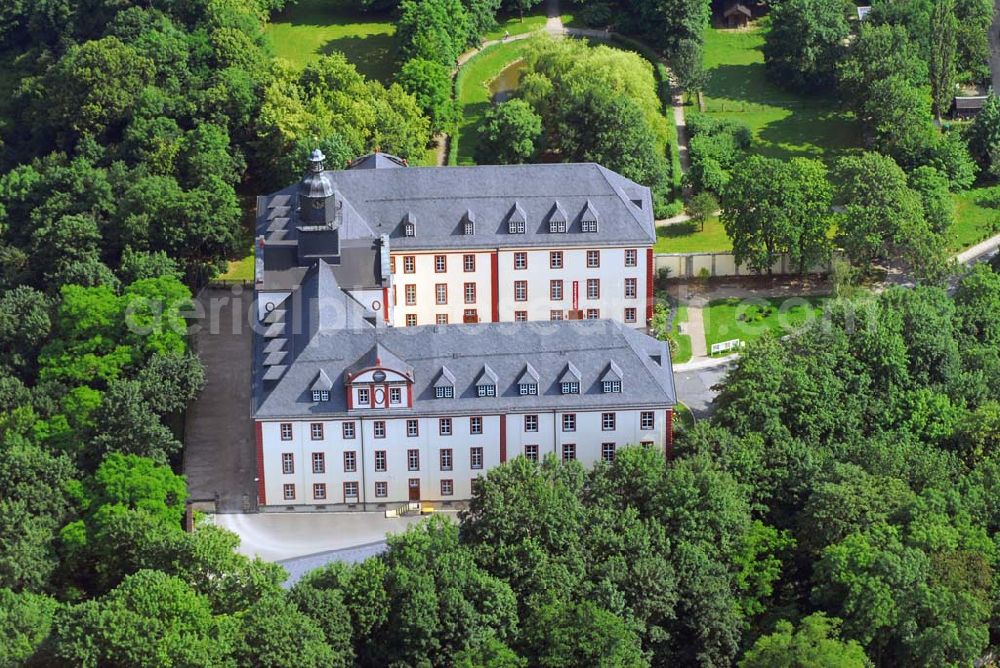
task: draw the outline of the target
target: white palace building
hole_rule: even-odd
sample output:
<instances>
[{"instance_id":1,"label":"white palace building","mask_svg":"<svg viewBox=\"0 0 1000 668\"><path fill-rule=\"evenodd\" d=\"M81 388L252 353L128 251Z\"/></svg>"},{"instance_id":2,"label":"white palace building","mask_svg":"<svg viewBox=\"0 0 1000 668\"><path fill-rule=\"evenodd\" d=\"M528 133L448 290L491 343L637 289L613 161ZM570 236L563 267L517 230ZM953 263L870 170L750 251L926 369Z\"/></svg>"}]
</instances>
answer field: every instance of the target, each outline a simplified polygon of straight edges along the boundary
<instances>
[{"instance_id":1,"label":"white palace building","mask_svg":"<svg viewBox=\"0 0 1000 668\"><path fill-rule=\"evenodd\" d=\"M670 449L675 391L667 345L641 333L652 311L652 244L655 238L649 190L595 164L412 168L394 157L378 153L358 159L342 171L327 171L317 150L303 182L258 200L253 395L260 509L307 510L378 509L409 501L457 504L470 498L473 481L488 469L518 455L538 460L548 454L589 463L613 458L617 448L636 443Z\"/></svg>"}]
</instances>

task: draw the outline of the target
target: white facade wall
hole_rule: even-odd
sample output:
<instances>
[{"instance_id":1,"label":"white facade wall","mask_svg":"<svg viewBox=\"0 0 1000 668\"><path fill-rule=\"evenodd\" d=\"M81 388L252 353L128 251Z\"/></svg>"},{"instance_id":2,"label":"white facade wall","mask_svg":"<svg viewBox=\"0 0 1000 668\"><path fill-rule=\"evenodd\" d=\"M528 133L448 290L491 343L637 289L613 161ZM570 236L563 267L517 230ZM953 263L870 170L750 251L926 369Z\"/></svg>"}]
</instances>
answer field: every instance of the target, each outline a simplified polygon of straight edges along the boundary
<instances>
[{"instance_id":1,"label":"white facade wall","mask_svg":"<svg viewBox=\"0 0 1000 668\"><path fill-rule=\"evenodd\" d=\"M416 315L416 325L436 324L436 316L440 314L447 315L449 324L461 324L466 309L476 308L481 322L490 322L492 309L491 274L491 252L469 251L440 253L423 252L415 253L395 253L391 255L394 268L392 276L394 307L392 311L393 326L405 326L408 315ZM476 301L472 304L465 304L464 283L476 283ZM436 285L442 283L448 286L447 305L436 304ZM416 305L406 305L406 284L414 285L416 292ZM446 271L440 274L435 271L435 255L444 255L446 259ZM471 272L464 271L464 255L473 255L475 259L475 270ZM414 257L414 273L404 273L404 256Z\"/></svg>"},{"instance_id":2,"label":"white facade wall","mask_svg":"<svg viewBox=\"0 0 1000 668\"><path fill-rule=\"evenodd\" d=\"M625 322L625 308L636 308L636 319L632 326L642 327L646 325L647 265L646 248L635 248L637 259L635 267L625 267L625 248L563 248L524 250L513 249L500 251L498 260L499 272L499 321L514 321L516 311L527 311L527 320L551 320L551 310L561 310L565 320L573 306L573 284L577 283L578 307L586 315L587 309L597 309L599 317ZM515 281L528 281L528 298L526 302L515 301ZM563 299L556 301L550 300L551 280L563 280ZM587 279L599 279L599 298L588 299ZM636 298L625 298L625 278L636 279ZM514 270L516 252L527 252L527 269ZM551 269L551 251L563 252L563 265L561 269ZM599 267L587 267L587 250L599 252Z\"/></svg>"},{"instance_id":3,"label":"white facade wall","mask_svg":"<svg viewBox=\"0 0 1000 668\"><path fill-rule=\"evenodd\" d=\"M353 419L305 420L284 421L292 426L292 440L281 441L281 421L260 421L264 497L260 506L278 509L290 506L307 510L322 506L331 509L346 509L349 503L359 509L404 503L409 500L410 479L419 480L419 500L426 502L460 502L470 499L473 479L501 463L501 420L506 420L505 451L507 461L524 454L524 445L537 445L539 459L552 452L561 458L563 443L576 444L576 459L589 466L600 460L603 443L615 443L617 447L646 443L662 448L665 444L667 424L666 409L654 409L654 430L640 430L640 410L576 412L576 431L562 431L562 411L483 416L483 434L470 434L470 416L451 416L452 434L439 434L439 417L367 416ZM355 501L344 497L344 482L357 482L360 497ZM312 457L314 452L324 453L325 473L313 473ZM615 412L615 429L609 432L602 429L602 412ZM472 447L482 447L483 468L472 469L471 452ZM450 471L441 469L441 449L452 449L452 467ZM538 415L538 432L525 432L525 414ZM408 450L419 450L419 471L408 470ZM344 471L344 452L355 452L356 471ZM376 471L376 451L386 452L386 471ZM291 454L295 465L292 473L283 473L283 454ZM315 498L313 492L314 483L326 484L326 500ZM407 436L407 419L418 419L418 436ZM314 422L323 424L323 440L313 440L311 426ZM453 494L447 497L441 494L441 480L452 480ZM385 421L385 438L375 438L375 421ZM343 422L354 423L354 438L344 439ZM378 482L387 483L387 497L375 497ZM295 499L284 499L285 484L295 485Z\"/></svg>"},{"instance_id":4,"label":"white facade wall","mask_svg":"<svg viewBox=\"0 0 1000 668\"><path fill-rule=\"evenodd\" d=\"M497 322L513 322L518 311L525 311L529 321L551 320L552 311L559 310L567 320L573 305L573 284L577 283L578 307L586 318L587 309L597 309L598 316L625 322L626 308L635 308L635 321L626 324L639 328L646 326L648 247L628 247L636 254L636 266L625 267L626 248L570 248L523 249L507 248L496 251L393 253L393 325L406 326L408 315L415 316L417 325L436 324L438 314L447 315L449 324L462 323L465 309L476 308L480 322L494 321L492 261L496 254ZM476 283L476 304L464 303L464 285L467 281ZM515 301L515 281L527 281L527 301ZM598 279L600 287L599 299L588 299L587 279ZM448 304L436 304L436 286L443 283L448 286ZM562 300L551 300L551 280L561 280L563 284ZM563 268L551 269L550 255L552 251L563 252ZM465 272L463 257L468 254L475 255L475 272ZM626 279L636 279L635 298L625 298ZM587 267L587 251L598 251L600 264L596 267ZM518 252L527 254L527 268L515 270L515 256ZM415 286L416 305L406 305L406 288L407 284ZM436 273L435 255L446 256L446 273ZM414 273L404 273L404 259L408 256L414 258Z\"/></svg>"}]
</instances>

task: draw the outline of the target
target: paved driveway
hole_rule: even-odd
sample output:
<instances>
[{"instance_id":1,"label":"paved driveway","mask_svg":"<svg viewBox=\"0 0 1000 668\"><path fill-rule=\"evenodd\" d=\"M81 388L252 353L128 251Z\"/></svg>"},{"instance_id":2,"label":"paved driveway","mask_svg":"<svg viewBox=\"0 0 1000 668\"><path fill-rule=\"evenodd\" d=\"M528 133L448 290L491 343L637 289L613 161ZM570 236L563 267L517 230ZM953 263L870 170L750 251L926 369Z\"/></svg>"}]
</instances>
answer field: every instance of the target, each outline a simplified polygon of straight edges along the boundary
<instances>
[{"instance_id":1,"label":"paved driveway","mask_svg":"<svg viewBox=\"0 0 1000 668\"><path fill-rule=\"evenodd\" d=\"M199 329L194 338L194 345L206 370L206 386L202 393L190 406L186 416L183 470L188 480L189 498L193 501L216 501L217 512L242 512L256 508L256 484L255 437L250 414L251 366L251 332L244 319L253 297L249 290L236 295L232 290L207 288L196 297L207 316L198 323Z\"/></svg>"},{"instance_id":2,"label":"paved driveway","mask_svg":"<svg viewBox=\"0 0 1000 668\"><path fill-rule=\"evenodd\" d=\"M678 399L690 408L697 420L707 418L711 412L711 404L717 393L710 388L721 382L732 363L699 369L675 371L674 375L676 392Z\"/></svg>"}]
</instances>

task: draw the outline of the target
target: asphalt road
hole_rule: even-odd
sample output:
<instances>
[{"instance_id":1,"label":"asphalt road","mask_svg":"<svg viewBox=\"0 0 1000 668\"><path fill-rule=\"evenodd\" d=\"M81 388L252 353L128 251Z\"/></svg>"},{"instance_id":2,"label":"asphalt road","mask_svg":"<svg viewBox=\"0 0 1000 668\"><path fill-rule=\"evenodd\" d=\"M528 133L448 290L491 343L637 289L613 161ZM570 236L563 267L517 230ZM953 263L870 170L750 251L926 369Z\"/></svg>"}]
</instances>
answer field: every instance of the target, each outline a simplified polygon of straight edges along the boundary
<instances>
[{"instance_id":1,"label":"asphalt road","mask_svg":"<svg viewBox=\"0 0 1000 668\"><path fill-rule=\"evenodd\" d=\"M717 393L710 388L721 382L732 363L714 367L685 371L675 372L675 385L678 399L690 408L696 418L701 419L708 417L711 411L710 405Z\"/></svg>"}]
</instances>

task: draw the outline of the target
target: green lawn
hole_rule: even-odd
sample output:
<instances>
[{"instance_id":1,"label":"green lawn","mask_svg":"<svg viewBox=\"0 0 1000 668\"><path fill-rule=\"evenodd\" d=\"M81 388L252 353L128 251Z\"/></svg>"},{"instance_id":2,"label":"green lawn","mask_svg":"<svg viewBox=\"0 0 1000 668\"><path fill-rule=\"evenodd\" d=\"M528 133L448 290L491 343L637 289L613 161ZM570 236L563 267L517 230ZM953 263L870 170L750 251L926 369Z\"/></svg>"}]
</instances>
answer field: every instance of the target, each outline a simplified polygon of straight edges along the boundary
<instances>
[{"instance_id":1,"label":"green lawn","mask_svg":"<svg viewBox=\"0 0 1000 668\"><path fill-rule=\"evenodd\" d=\"M741 120L750 126L756 139L754 150L764 155L781 158L806 157L832 159L861 145L860 129L852 115L838 109L834 101L822 97L798 95L778 87L766 79L761 48L767 26L766 19L758 22L759 27L748 30L731 30L707 29L705 36L704 60L709 77L705 92L707 113ZM697 112L697 106L689 107L691 113Z\"/></svg>"},{"instance_id":2,"label":"green lawn","mask_svg":"<svg viewBox=\"0 0 1000 668\"><path fill-rule=\"evenodd\" d=\"M512 36L540 30L544 27L547 19L544 8L540 8L521 19L517 16L505 16L501 15L496 18L499 25L497 29L487 33L483 37L483 41L502 39L507 32Z\"/></svg>"},{"instance_id":3,"label":"green lawn","mask_svg":"<svg viewBox=\"0 0 1000 668\"><path fill-rule=\"evenodd\" d=\"M749 299L731 298L711 301L703 313L706 336L706 344L710 351L713 344L734 339L738 339L747 342L757 339L766 331L786 333L799 327L809 320L820 317L826 297L791 297L765 299L761 298Z\"/></svg>"},{"instance_id":4,"label":"green lawn","mask_svg":"<svg viewBox=\"0 0 1000 668\"><path fill-rule=\"evenodd\" d=\"M955 223L952 229L949 249L956 252L966 249L987 238L1000 232L1000 209L988 206L990 199L1000 202L1000 185L975 188L954 195L955 207Z\"/></svg>"},{"instance_id":5,"label":"green lawn","mask_svg":"<svg viewBox=\"0 0 1000 668\"><path fill-rule=\"evenodd\" d=\"M390 15L361 12L352 0L299 0L294 4L289 4L285 10L273 16L266 29L274 48L275 55L301 68L323 55L336 51L344 53L349 61L365 76L385 82L389 81L394 73L394 61L396 54L395 25Z\"/></svg>"},{"instance_id":6,"label":"green lawn","mask_svg":"<svg viewBox=\"0 0 1000 668\"><path fill-rule=\"evenodd\" d=\"M491 105L490 94L488 87L489 81L494 78L509 65L523 57L527 46L523 40L499 44L488 47L467 62L461 69L456 78L456 97L459 115L458 131L451 136L449 165L470 165L475 164L473 157L477 141L477 129Z\"/></svg>"},{"instance_id":7,"label":"green lawn","mask_svg":"<svg viewBox=\"0 0 1000 668\"><path fill-rule=\"evenodd\" d=\"M658 253L720 252L731 251L732 243L717 216L712 216L705 223L703 232L695 223L681 223L657 228L657 240L653 250Z\"/></svg>"},{"instance_id":8,"label":"green lawn","mask_svg":"<svg viewBox=\"0 0 1000 668\"><path fill-rule=\"evenodd\" d=\"M672 336L677 344L677 349L672 358L673 363L683 363L691 360L692 354L692 347L690 335L682 334L679 333L679 324L688 321L687 306L682 304L677 306L673 321L672 332Z\"/></svg>"},{"instance_id":9,"label":"green lawn","mask_svg":"<svg viewBox=\"0 0 1000 668\"><path fill-rule=\"evenodd\" d=\"M246 257L239 260L230 261L226 272L217 277L220 280L243 280L252 281L254 277L255 254L252 252Z\"/></svg>"}]
</instances>

